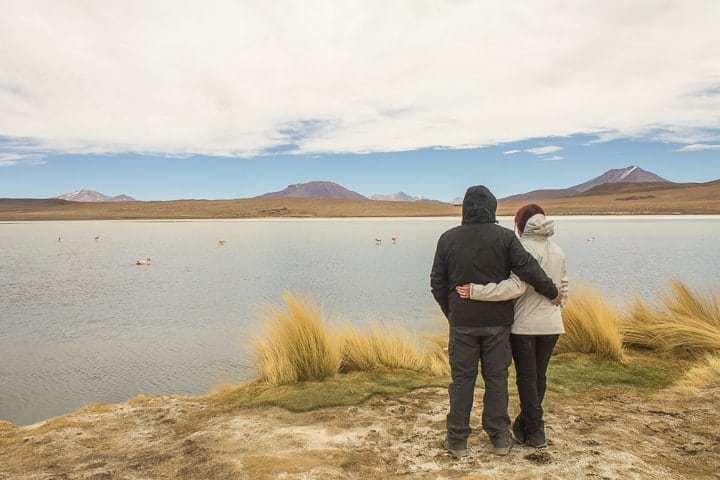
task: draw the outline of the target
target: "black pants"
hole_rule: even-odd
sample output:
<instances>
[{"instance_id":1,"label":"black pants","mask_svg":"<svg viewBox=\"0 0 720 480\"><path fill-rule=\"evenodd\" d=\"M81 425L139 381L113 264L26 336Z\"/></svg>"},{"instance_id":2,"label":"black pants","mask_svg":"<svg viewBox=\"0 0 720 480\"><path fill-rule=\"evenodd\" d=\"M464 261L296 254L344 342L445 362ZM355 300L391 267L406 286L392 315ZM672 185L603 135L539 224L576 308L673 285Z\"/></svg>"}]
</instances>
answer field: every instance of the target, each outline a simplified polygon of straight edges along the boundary
<instances>
[{"instance_id":1,"label":"black pants","mask_svg":"<svg viewBox=\"0 0 720 480\"><path fill-rule=\"evenodd\" d=\"M447 416L447 438L454 446L465 446L471 431L469 423L473 402L479 362L485 387L483 402L482 427L494 442L501 442L507 439L510 422L508 414L508 393L507 389L508 369L512 359L509 340L510 327L451 327L449 334L449 356L452 380L449 390L450 411Z\"/></svg>"},{"instance_id":2,"label":"black pants","mask_svg":"<svg viewBox=\"0 0 720 480\"><path fill-rule=\"evenodd\" d=\"M516 372L516 380L520 401L521 410L519 418L527 433L531 434L544 429L542 404L546 390L546 373L552 352L560 335L521 335L511 334L510 339Z\"/></svg>"}]
</instances>

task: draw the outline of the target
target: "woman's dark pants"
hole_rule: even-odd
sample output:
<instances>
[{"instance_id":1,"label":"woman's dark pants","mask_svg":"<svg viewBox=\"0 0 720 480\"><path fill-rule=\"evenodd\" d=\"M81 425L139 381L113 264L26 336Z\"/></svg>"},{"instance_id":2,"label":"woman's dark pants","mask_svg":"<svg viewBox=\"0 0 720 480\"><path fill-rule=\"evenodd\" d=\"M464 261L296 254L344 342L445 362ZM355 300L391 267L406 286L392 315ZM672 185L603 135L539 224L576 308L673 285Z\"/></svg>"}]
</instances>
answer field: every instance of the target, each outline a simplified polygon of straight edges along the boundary
<instances>
[{"instance_id":1,"label":"woman's dark pants","mask_svg":"<svg viewBox=\"0 0 720 480\"><path fill-rule=\"evenodd\" d=\"M520 402L521 411L519 419L527 434L532 434L536 432L544 432L543 413L542 404L546 390L546 372L551 356L559 335L521 335L511 334L510 339L516 372L516 380Z\"/></svg>"}]
</instances>

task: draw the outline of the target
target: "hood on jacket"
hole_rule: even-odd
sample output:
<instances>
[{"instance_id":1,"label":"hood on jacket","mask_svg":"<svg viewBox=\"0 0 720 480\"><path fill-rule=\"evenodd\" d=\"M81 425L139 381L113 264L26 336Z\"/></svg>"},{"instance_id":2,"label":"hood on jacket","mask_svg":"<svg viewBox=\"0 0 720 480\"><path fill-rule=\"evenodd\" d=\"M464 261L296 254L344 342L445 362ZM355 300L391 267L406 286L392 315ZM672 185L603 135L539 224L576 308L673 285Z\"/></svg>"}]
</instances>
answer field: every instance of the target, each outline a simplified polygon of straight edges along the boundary
<instances>
[{"instance_id":1,"label":"hood on jacket","mask_svg":"<svg viewBox=\"0 0 720 480\"><path fill-rule=\"evenodd\" d=\"M494 195L484 186L481 185L469 187L466 191L462 207L462 224L487 223L495 223L496 217L497 200Z\"/></svg>"},{"instance_id":2,"label":"hood on jacket","mask_svg":"<svg viewBox=\"0 0 720 480\"><path fill-rule=\"evenodd\" d=\"M538 213L529 218L524 228L522 236L536 236L549 237L554 234L554 221L546 218L545 215Z\"/></svg>"}]
</instances>

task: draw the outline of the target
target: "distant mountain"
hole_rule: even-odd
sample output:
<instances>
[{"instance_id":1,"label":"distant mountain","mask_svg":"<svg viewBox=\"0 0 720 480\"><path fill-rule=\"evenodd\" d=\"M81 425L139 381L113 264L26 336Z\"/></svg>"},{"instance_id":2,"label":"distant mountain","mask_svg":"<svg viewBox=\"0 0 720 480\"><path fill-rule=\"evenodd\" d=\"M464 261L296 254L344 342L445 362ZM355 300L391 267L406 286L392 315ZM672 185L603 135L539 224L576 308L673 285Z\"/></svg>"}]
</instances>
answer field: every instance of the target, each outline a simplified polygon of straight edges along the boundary
<instances>
[{"instance_id":1,"label":"distant mountain","mask_svg":"<svg viewBox=\"0 0 720 480\"><path fill-rule=\"evenodd\" d=\"M93 190L82 189L61 195L54 198L65 200L79 202L112 202L131 201L135 201L135 199L124 194L112 197L103 194Z\"/></svg>"},{"instance_id":2,"label":"distant mountain","mask_svg":"<svg viewBox=\"0 0 720 480\"><path fill-rule=\"evenodd\" d=\"M283 197L306 198L350 199L367 200L368 198L356 192L347 189L333 182L325 181L314 181L306 183L290 185L282 191L267 193L254 198L272 198Z\"/></svg>"},{"instance_id":3,"label":"distant mountain","mask_svg":"<svg viewBox=\"0 0 720 480\"><path fill-rule=\"evenodd\" d=\"M608 190L637 190L641 188L640 184L645 184L654 188L657 184L673 185L673 183L651 172L644 170L638 166L630 166L622 169L612 169L583 183L564 189L552 189L536 190L499 199L506 202L522 201L527 202L568 197L584 193L596 193ZM626 188L617 184L629 184Z\"/></svg>"},{"instance_id":4,"label":"distant mountain","mask_svg":"<svg viewBox=\"0 0 720 480\"><path fill-rule=\"evenodd\" d=\"M568 188L580 192L586 191L596 186L608 183L634 183L657 182L669 182L669 181L651 172L644 170L637 166L631 166L621 169L612 169L599 176L580 184Z\"/></svg>"},{"instance_id":5,"label":"distant mountain","mask_svg":"<svg viewBox=\"0 0 720 480\"><path fill-rule=\"evenodd\" d=\"M662 182L643 182L635 183L617 182L613 183L611 182L601 184L583 192L576 192L573 196L578 197L582 197L597 195L614 194L637 193L662 190L664 191L680 189L701 185L697 183L677 183L664 181Z\"/></svg>"},{"instance_id":6,"label":"distant mountain","mask_svg":"<svg viewBox=\"0 0 720 480\"><path fill-rule=\"evenodd\" d=\"M631 183L621 182L604 183L584 192L577 192L573 195L560 198L548 198L537 202L555 215L581 215L592 214L615 215L630 215L667 214L671 215L696 214L712 214L720 209L720 180L703 183L648 182ZM500 215L512 215L521 206L530 202L526 200L503 200L499 202L498 211Z\"/></svg>"},{"instance_id":7,"label":"distant mountain","mask_svg":"<svg viewBox=\"0 0 720 480\"><path fill-rule=\"evenodd\" d=\"M375 200L391 201L410 202L424 199L421 197L411 196L403 192L399 192L387 195L381 195L379 194L370 196L370 199Z\"/></svg>"}]
</instances>

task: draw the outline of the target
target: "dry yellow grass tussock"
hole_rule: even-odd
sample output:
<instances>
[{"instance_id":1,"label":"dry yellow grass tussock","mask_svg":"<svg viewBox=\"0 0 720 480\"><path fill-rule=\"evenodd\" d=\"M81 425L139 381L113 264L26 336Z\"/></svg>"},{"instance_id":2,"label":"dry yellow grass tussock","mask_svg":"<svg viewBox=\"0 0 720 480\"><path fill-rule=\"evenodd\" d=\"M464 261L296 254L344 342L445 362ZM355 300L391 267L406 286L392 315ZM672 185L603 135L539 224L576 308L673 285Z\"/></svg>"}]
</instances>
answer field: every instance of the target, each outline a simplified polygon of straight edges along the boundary
<instances>
[{"instance_id":1,"label":"dry yellow grass tussock","mask_svg":"<svg viewBox=\"0 0 720 480\"><path fill-rule=\"evenodd\" d=\"M686 375L672 388L673 391L686 394L693 394L701 390L716 384L720 384L720 356L716 355L706 354L703 361L688 371Z\"/></svg>"},{"instance_id":2,"label":"dry yellow grass tussock","mask_svg":"<svg viewBox=\"0 0 720 480\"><path fill-rule=\"evenodd\" d=\"M432 375L450 375L450 366L447 352L448 342L448 338L447 334L425 335L423 337L431 346L426 353L426 360L428 367L428 372Z\"/></svg>"},{"instance_id":3,"label":"dry yellow grass tussock","mask_svg":"<svg viewBox=\"0 0 720 480\"><path fill-rule=\"evenodd\" d=\"M396 326L391 328L375 326L362 333L349 325L339 332L330 333L317 306L312 301L285 294L286 308L270 307L264 320L266 337L255 342L259 358L260 379L272 385L283 385L309 380L322 380L341 372L381 370L405 370L432 375L446 375L450 372L447 357L443 349L447 341L446 336L421 337ZM700 358L707 352L720 354L720 302L716 293L708 298L693 292L676 279L672 284L672 294L663 299L664 308L651 308L637 297L626 314L607 302L602 294L582 287L576 289L562 312L566 333L559 338L555 353L590 353L603 360L626 362L624 346L655 350L682 357Z\"/></svg>"},{"instance_id":4,"label":"dry yellow grass tussock","mask_svg":"<svg viewBox=\"0 0 720 480\"><path fill-rule=\"evenodd\" d=\"M657 349L657 342L652 331L654 326L659 320L660 314L657 310L650 307L636 295L630 305L628 314L623 320L621 324L621 329L623 336L623 341L626 346L631 348L646 349Z\"/></svg>"},{"instance_id":5,"label":"dry yellow grass tussock","mask_svg":"<svg viewBox=\"0 0 720 480\"><path fill-rule=\"evenodd\" d=\"M447 359L442 350L442 345L419 337L399 327L385 327L375 326L366 333L362 333L351 327L347 327L340 336L342 345L342 358L341 371L345 372L356 371L365 371L379 369L399 369L434 375L444 375L449 374L449 365Z\"/></svg>"},{"instance_id":6,"label":"dry yellow grass tussock","mask_svg":"<svg viewBox=\"0 0 720 480\"><path fill-rule=\"evenodd\" d=\"M404 337L389 329L381 329L377 327L368 333L362 334L356 331L348 332L342 335L343 352L342 371L364 371L382 368L394 369L399 368L407 368L414 371L420 371L422 367L422 361L418 354L418 348L412 338Z\"/></svg>"},{"instance_id":7,"label":"dry yellow grass tussock","mask_svg":"<svg viewBox=\"0 0 720 480\"><path fill-rule=\"evenodd\" d=\"M641 299L635 298L627 318L622 327L626 345L653 349L686 357L700 357L707 352L720 352L720 301L715 291L708 297L692 290L678 280L671 280L672 295L663 297L663 308L649 308Z\"/></svg>"},{"instance_id":8,"label":"dry yellow grass tussock","mask_svg":"<svg viewBox=\"0 0 720 480\"><path fill-rule=\"evenodd\" d=\"M282 385L295 383L299 381L320 380L333 376L338 370L341 359L341 350L337 342L326 329L323 317L317 305L308 299L300 299L287 292L283 297L287 308L275 307L268 307L268 311L264 319L266 338L257 340L255 346L259 356L259 368L262 379L273 385Z\"/></svg>"},{"instance_id":9,"label":"dry yellow grass tussock","mask_svg":"<svg viewBox=\"0 0 720 480\"><path fill-rule=\"evenodd\" d=\"M255 341L260 379L272 385L286 385L309 380L321 380L331 377L340 372L383 370L405 370L425 374L440 376L449 374L449 364L443 349L447 339L421 337L398 326L388 327L375 326L366 332L360 332L352 326L347 326L339 332L330 332L317 305L307 298L300 299L287 292L284 296L285 307L268 307L262 320L265 326L264 337Z\"/></svg>"},{"instance_id":10,"label":"dry yellow grass tussock","mask_svg":"<svg viewBox=\"0 0 720 480\"><path fill-rule=\"evenodd\" d=\"M555 353L566 353L571 352L595 354L600 359L619 361L624 361L623 343L618 321L620 314L616 308L605 302L602 295L592 292L586 288L581 287L573 290L573 293L563 310L563 320L566 333L560 337L555 349Z\"/></svg>"}]
</instances>

